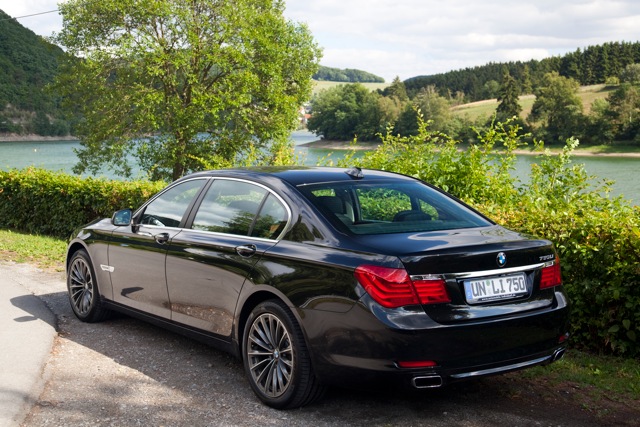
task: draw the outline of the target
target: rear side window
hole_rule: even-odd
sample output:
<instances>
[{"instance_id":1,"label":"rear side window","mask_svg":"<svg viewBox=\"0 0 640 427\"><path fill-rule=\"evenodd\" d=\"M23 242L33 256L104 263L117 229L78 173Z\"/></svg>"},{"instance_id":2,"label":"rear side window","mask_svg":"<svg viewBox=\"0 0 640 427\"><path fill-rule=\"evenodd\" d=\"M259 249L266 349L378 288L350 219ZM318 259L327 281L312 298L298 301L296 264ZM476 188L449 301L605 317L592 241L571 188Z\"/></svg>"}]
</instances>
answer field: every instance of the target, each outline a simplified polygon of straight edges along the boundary
<instances>
[{"instance_id":1,"label":"rear side window","mask_svg":"<svg viewBox=\"0 0 640 427\"><path fill-rule=\"evenodd\" d=\"M279 236L286 226L287 220L287 212L282 204L273 194L269 194L257 218L254 226L251 232L251 236L265 238L274 239Z\"/></svg>"},{"instance_id":2,"label":"rear side window","mask_svg":"<svg viewBox=\"0 0 640 427\"><path fill-rule=\"evenodd\" d=\"M250 183L232 180L215 180L208 190L193 221L192 228L199 230L238 235L274 239L279 236L286 225L288 217L287 211L281 202L272 194L264 188Z\"/></svg>"},{"instance_id":3,"label":"rear side window","mask_svg":"<svg viewBox=\"0 0 640 427\"><path fill-rule=\"evenodd\" d=\"M480 227L492 225L488 220L450 197L420 182L375 182L367 183L360 181L351 183L331 183L315 185L306 185L299 187L301 191L325 216L339 228L361 235L413 232L421 232Z\"/></svg>"}]
</instances>

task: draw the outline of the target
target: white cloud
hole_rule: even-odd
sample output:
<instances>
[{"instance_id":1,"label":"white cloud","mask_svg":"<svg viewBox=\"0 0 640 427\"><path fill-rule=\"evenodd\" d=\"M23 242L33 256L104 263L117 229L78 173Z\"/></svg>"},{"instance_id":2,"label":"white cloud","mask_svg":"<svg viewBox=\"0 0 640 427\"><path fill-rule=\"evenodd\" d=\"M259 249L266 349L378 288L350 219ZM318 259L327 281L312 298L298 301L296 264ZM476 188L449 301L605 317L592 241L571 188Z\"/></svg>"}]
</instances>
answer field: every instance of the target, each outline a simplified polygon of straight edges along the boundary
<instances>
[{"instance_id":1,"label":"white cloud","mask_svg":"<svg viewBox=\"0 0 640 427\"><path fill-rule=\"evenodd\" d=\"M493 62L538 59L609 41L638 41L638 23L640 19L640 2L636 0L488 0L481 1L465 0L326 0L320 1L298 0L286 0L286 16L293 20L307 23L319 44L324 50L323 65L342 68L358 68L381 76L388 80L397 75L404 79L419 75L426 75ZM0 0L0 9L13 16L17 16L57 9L56 0ZM20 19L21 23L40 35L49 35L61 25L57 14Z\"/></svg>"}]
</instances>

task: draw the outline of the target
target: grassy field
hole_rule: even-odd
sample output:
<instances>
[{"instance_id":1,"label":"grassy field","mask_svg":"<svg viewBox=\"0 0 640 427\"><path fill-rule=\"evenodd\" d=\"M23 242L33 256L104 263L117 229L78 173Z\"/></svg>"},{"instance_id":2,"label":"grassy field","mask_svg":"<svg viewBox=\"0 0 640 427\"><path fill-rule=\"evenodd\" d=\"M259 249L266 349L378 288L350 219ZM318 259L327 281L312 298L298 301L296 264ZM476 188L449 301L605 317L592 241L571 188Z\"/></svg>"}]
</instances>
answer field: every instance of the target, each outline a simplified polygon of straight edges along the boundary
<instances>
[{"instance_id":1,"label":"grassy field","mask_svg":"<svg viewBox=\"0 0 640 427\"><path fill-rule=\"evenodd\" d=\"M484 117L489 118L496 110L498 103L495 98L490 100L484 100L458 106L452 108L453 115L465 116L474 121L479 117ZM585 113L589 113L593 102L597 99L604 99L616 88L603 85L594 85L581 87L578 94L583 103ZM524 95L519 98L522 109L521 117L526 118L529 114L535 100L535 95Z\"/></svg>"},{"instance_id":2,"label":"grassy field","mask_svg":"<svg viewBox=\"0 0 640 427\"><path fill-rule=\"evenodd\" d=\"M319 93L321 91L339 85L348 84L350 83L344 82L321 81L313 80L314 85L313 94ZM386 83L360 83L364 86L372 91L374 90L381 89L381 90L389 86L391 83L384 82Z\"/></svg>"}]
</instances>

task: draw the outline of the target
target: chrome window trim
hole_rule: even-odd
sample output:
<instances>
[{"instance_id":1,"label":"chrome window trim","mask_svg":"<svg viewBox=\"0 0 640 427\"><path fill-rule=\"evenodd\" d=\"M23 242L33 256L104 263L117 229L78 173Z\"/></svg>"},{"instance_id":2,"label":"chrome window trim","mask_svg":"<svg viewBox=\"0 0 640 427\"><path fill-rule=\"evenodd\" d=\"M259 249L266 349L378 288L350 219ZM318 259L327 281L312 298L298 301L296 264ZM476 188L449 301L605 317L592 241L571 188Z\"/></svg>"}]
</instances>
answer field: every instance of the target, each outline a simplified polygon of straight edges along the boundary
<instances>
[{"instance_id":1,"label":"chrome window trim","mask_svg":"<svg viewBox=\"0 0 640 427\"><path fill-rule=\"evenodd\" d=\"M203 187L207 185L207 181L209 181L211 177L193 177L195 178L186 179L179 182L175 182L164 188L153 196L152 198L148 200L136 210L132 214L132 218L136 218L140 212L141 212L151 203L166 192L178 185L184 183L197 180L204 180L205 182ZM162 227L154 226L153 227L163 228L184 229L179 227ZM140 225L151 226L147 224L138 224Z\"/></svg>"},{"instance_id":2,"label":"chrome window trim","mask_svg":"<svg viewBox=\"0 0 640 427\"><path fill-rule=\"evenodd\" d=\"M180 229L187 231L196 233L223 237L228 238L228 237L248 239L248 240L255 241L270 243L276 243L280 240L274 239L270 239L251 236L234 234L218 232L203 230L188 228Z\"/></svg>"},{"instance_id":3,"label":"chrome window trim","mask_svg":"<svg viewBox=\"0 0 640 427\"><path fill-rule=\"evenodd\" d=\"M217 180L223 180L241 182L258 186L264 189L268 193L273 195L285 208L287 217L285 226L280 234L274 239L268 239L243 235L240 235L187 228L163 226L157 226L149 224L140 224L140 226L159 229L187 230L202 233L206 233L214 235L227 236L242 237L258 241L269 242L279 242L289 229L291 224L292 214L291 209L281 196L267 186L263 184L250 180L232 177L216 176L209 176L205 177L196 177L173 183L159 192L136 210L131 217L135 217L141 212L152 202L164 193L177 185L190 181L199 180L211 181L212 185Z\"/></svg>"}]
</instances>

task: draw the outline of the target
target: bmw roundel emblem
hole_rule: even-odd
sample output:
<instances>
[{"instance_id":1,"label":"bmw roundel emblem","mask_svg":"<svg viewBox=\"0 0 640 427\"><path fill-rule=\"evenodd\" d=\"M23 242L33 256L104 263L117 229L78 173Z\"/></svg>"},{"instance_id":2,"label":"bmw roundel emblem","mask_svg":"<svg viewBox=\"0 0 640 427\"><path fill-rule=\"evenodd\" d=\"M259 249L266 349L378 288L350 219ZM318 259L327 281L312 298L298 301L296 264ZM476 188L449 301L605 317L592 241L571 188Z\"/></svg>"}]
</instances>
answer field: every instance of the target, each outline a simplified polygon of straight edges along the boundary
<instances>
[{"instance_id":1,"label":"bmw roundel emblem","mask_svg":"<svg viewBox=\"0 0 640 427\"><path fill-rule=\"evenodd\" d=\"M496 261L499 267L503 267L505 266L507 262L507 258L505 253L503 252L501 252L497 254Z\"/></svg>"}]
</instances>

